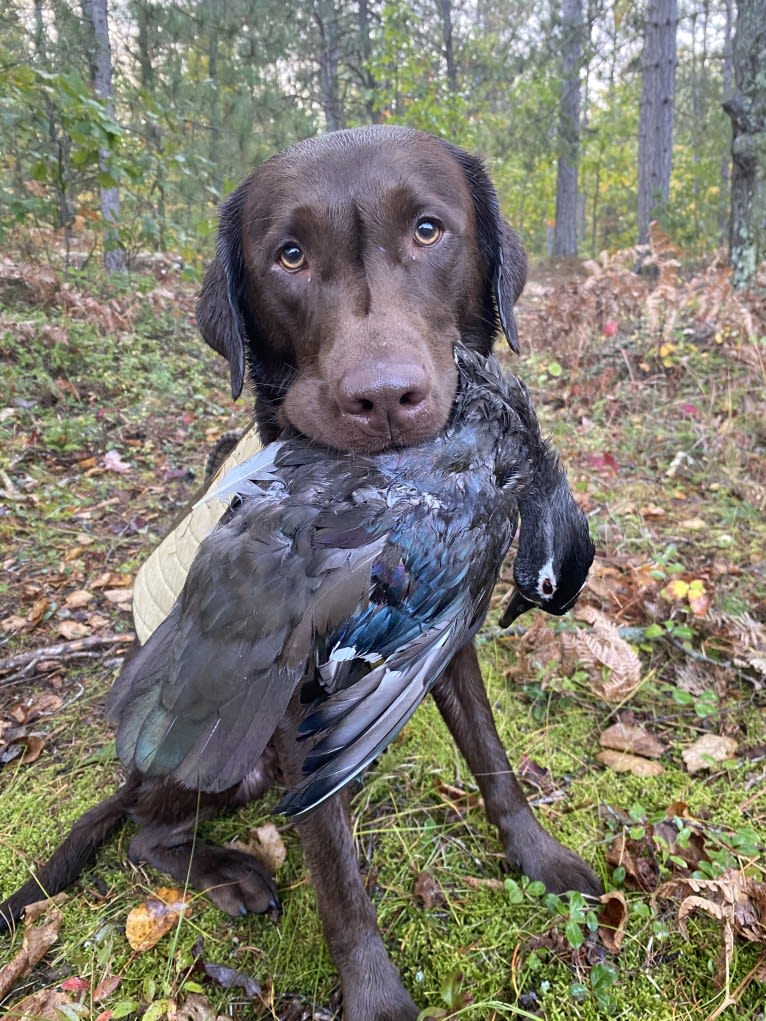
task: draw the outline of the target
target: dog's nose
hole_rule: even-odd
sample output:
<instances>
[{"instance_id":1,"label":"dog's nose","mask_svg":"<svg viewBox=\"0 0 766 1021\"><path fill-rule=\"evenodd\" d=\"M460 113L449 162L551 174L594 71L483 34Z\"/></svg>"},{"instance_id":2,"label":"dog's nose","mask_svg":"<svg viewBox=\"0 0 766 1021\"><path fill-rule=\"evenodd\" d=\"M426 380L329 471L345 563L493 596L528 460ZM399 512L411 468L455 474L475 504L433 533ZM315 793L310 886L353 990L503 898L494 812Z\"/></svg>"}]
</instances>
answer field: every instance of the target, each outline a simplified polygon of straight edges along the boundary
<instances>
[{"instance_id":1,"label":"dog's nose","mask_svg":"<svg viewBox=\"0 0 766 1021\"><path fill-rule=\"evenodd\" d=\"M338 403L342 412L356 420L367 431L396 438L406 433L422 415L427 407L429 392L429 381L425 369L416 362L399 362L392 364L374 362L358 365L348 371L341 379L338 386Z\"/></svg>"}]
</instances>

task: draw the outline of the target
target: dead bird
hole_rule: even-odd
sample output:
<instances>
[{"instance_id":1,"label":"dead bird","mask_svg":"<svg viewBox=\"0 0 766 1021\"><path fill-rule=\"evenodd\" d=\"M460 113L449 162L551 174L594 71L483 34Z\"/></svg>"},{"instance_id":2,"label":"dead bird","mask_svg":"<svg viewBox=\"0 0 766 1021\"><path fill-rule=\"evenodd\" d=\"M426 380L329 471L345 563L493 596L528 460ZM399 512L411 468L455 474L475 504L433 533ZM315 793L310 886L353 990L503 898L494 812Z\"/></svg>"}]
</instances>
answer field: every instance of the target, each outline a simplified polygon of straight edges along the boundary
<instances>
[{"instance_id":1,"label":"dead bird","mask_svg":"<svg viewBox=\"0 0 766 1021\"><path fill-rule=\"evenodd\" d=\"M401 729L455 655L481 628L499 570L522 516L515 575L522 600L561 612L574 601L594 556L585 516L574 500L554 450L543 439L527 390L515 376L505 376L495 360L457 349L460 382L448 429L423 445L368 456L331 452L298 435L279 440L226 475L211 496L230 503L218 527L203 542L170 615L125 665L108 699L108 717L117 724L117 750L129 773L124 787L79 819L51 859L0 907L0 928L9 927L42 892L51 896L71 884L109 833L127 814L141 825L129 852L204 891L226 912L265 911L279 905L273 878L249 855L196 840L196 825L217 811L250 802L272 784L274 757L301 755L296 782L279 803L279 811L301 817L357 776ZM598 889L588 872L582 885Z\"/></svg>"},{"instance_id":2,"label":"dead bird","mask_svg":"<svg viewBox=\"0 0 766 1021\"><path fill-rule=\"evenodd\" d=\"M109 699L107 714L118 725L117 748L124 765L148 777L167 777L193 789L216 793L243 782L264 751L296 691L305 710L298 733L310 746L303 765L304 780L284 797L277 809L292 815L309 811L363 770L399 732L456 652L479 630L520 513L522 524L515 574L521 600L563 613L579 593L594 554L585 519L573 498L554 450L544 441L526 389L516 377L503 375L497 362L460 349L456 355L461 383L446 433L426 444L373 456L330 452L298 436L277 442L233 470L210 497L232 501L222 524L201 546L174 610L122 673Z\"/></svg>"}]
</instances>

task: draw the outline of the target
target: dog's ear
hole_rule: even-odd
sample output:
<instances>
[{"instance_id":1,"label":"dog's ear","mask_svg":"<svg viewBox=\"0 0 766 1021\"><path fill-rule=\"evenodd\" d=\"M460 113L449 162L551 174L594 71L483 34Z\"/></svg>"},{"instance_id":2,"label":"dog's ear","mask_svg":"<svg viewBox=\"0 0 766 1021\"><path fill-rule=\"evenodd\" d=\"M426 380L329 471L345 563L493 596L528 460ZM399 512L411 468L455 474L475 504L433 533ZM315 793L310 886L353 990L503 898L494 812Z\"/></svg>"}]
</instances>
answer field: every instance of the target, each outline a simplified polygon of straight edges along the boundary
<instances>
[{"instance_id":1,"label":"dog's ear","mask_svg":"<svg viewBox=\"0 0 766 1021\"><path fill-rule=\"evenodd\" d=\"M240 186L221 206L218 232L216 257L207 270L196 309L197 323L202 336L208 345L228 360L230 368L232 397L236 400L241 393L244 381L245 367L246 334L241 306L241 301L245 278L241 241L241 215L246 187Z\"/></svg>"},{"instance_id":2,"label":"dog's ear","mask_svg":"<svg viewBox=\"0 0 766 1021\"><path fill-rule=\"evenodd\" d=\"M519 354L518 333L513 308L524 287L527 271L527 257L519 237L501 215L496 191L481 160L472 154L449 143L445 143L463 170L473 201L481 248L491 275L491 286L500 326L511 348Z\"/></svg>"}]
</instances>

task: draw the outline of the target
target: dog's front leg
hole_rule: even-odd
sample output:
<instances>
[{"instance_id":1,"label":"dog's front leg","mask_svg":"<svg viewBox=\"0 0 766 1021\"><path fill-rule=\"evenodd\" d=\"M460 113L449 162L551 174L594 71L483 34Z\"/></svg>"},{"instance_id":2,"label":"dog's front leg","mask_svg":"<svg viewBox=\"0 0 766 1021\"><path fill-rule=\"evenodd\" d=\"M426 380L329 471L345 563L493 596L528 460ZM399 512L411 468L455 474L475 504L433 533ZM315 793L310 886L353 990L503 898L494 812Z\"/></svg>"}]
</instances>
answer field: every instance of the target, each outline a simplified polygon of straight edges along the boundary
<instances>
[{"instance_id":1,"label":"dog's front leg","mask_svg":"<svg viewBox=\"0 0 766 1021\"><path fill-rule=\"evenodd\" d=\"M438 707L469 767L475 776L484 799L488 817L497 827L509 862L531 878L541 880L550 892L563 892L570 889L597 896L602 892L601 884L591 868L577 855L562 845L538 823L514 774L498 735L484 685L474 643L469 643L454 658L432 692Z\"/></svg>"},{"instance_id":2,"label":"dog's front leg","mask_svg":"<svg viewBox=\"0 0 766 1021\"><path fill-rule=\"evenodd\" d=\"M399 973L390 960L377 927L375 912L363 884L346 808L346 797L342 794L328 799L297 826L313 882L324 933L334 962L340 975L343 998L343 1014L345 1021L415 1021L419 1012L403 985ZM285 783L290 787L302 778L301 768L306 748L296 740L294 728L287 719L277 735L277 746Z\"/></svg>"}]
</instances>

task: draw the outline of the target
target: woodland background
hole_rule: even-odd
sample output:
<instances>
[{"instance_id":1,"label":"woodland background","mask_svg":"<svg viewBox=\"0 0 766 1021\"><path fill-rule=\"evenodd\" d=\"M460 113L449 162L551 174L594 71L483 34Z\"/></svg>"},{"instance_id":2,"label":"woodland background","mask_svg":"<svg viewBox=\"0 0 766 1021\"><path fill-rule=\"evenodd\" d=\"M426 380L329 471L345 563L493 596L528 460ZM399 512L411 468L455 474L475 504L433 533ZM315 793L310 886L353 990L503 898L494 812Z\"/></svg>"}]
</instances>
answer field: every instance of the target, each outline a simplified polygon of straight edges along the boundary
<instances>
[{"instance_id":1,"label":"woodland background","mask_svg":"<svg viewBox=\"0 0 766 1021\"><path fill-rule=\"evenodd\" d=\"M299 0L289 5L272 0L115 0L106 11L106 0L4 0L0 6L1 117L0 198L4 230L32 222L63 231L64 259L102 214L110 228L102 242L118 261L148 250L170 252L194 267L208 250L218 200L257 162L299 137L367 122L403 122L444 136L485 156L498 186L504 211L533 254L590 255L647 239L648 223L654 217L685 251L698 255L724 244L729 234L732 121L738 117L741 131L762 131L764 82L757 79L763 51L763 0L742 0L738 51L734 44L735 0L560 0L358 0Z\"/></svg>"},{"instance_id":2,"label":"woodland background","mask_svg":"<svg viewBox=\"0 0 766 1021\"><path fill-rule=\"evenodd\" d=\"M0 0L0 893L7 896L54 849L79 814L113 791L122 778L102 703L132 642L131 585L137 569L199 489L207 453L223 433L248 423L247 401L231 404L225 365L200 340L193 317L202 268L213 252L217 201L259 160L300 136L371 121L406 123L434 131L485 156L506 214L532 255L530 279L518 309L523 358L500 354L528 383L591 524L598 555L577 611L555 621L531 613L508 633L495 624L512 575L506 564L479 647L490 696L511 761L545 825L594 864L610 894L601 905L550 895L505 867L475 786L432 704L424 704L354 793L355 832L363 873L392 957L427 1018L664 1021L766 1021L766 193L766 0L655 0L645 3L524 0L317 0L287 4L262 0L81 0ZM340 1016L337 978L327 956L295 829L270 813L277 796L204 827L208 840L245 844L272 859L283 906L281 918L226 919L202 897L163 889L161 876L127 863L130 826L110 840L70 893L0 941L0 1013L17 1021L141 1018L145 1021L332 1021Z\"/></svg>"}]
</instances>

